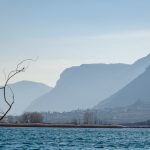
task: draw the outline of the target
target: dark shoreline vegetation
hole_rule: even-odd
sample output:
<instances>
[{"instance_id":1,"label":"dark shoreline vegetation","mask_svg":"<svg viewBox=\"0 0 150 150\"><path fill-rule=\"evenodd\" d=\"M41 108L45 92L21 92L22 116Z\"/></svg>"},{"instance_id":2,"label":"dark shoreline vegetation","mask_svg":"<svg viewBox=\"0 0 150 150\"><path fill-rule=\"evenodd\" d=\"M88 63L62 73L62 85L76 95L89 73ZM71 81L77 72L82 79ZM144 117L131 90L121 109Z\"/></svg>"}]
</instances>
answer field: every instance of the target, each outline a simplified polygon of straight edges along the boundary
<instances>
[{"instance_id":1,"label":"dark shoreline vegetation","mask_svg":"<svg viewBox=\"0 0 150 150\"><path fill-rule=\"evenodd\" d=\"M117 124L107 125L94 125L90 124L86 125L85 123L85 125L81 125L67 124L56 124L40 123L0 123L0 127L42 127L57 128L150 128L150 125L121 125Z\"/></svg>"}]
</instances>

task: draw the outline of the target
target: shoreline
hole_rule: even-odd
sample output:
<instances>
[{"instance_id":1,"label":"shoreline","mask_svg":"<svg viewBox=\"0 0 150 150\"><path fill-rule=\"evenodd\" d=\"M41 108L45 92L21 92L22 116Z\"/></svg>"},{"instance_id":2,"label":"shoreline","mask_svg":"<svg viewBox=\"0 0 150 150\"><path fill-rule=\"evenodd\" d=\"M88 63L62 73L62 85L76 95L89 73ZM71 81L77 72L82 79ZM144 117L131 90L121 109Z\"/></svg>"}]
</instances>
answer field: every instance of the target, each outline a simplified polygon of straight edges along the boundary
<instances>
[{"instance_id":1,"label":"shoreline","mask_svg":"<svg viewBox=\"0 0 150 150\"><path fill-rule=\"evenodd\" d=\"M87 125L82 125L66 124L56 124L40 123L0 123L0 127L41 127L56 128L150 128L150 125L119 125L115 124L111 125L91 125L93 124L89 125L91 124Z\"/></svg>"}]
</instances>

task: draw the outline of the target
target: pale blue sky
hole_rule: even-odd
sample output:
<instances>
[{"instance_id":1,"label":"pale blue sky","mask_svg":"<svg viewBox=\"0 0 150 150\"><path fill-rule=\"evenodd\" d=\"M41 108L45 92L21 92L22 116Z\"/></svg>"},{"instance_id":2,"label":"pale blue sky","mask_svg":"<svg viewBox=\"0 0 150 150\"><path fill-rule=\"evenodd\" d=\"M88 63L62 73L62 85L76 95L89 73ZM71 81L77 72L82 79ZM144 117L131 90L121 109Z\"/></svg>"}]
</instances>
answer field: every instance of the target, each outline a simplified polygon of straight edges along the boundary
<instances>
[{"instance_id":1,"label":"pale blue sky","mask_svg":"<svg viewBox=\"0 0 150 150\"><path fill-rule=\"evenodd\" d=\"M0 0L0 65L1 63L0 69L5 68L10 69L19 61L25 58L34 58L38 56L39 58L38 62L32 64L27 73L19 76L16 80L26 79L30 80L39 81L54 86L61 72L67 67L84 63L116 63L114 62L132 63L137 59L150 53L150 4L150 0Z\"/></svg>"}]
</instances>

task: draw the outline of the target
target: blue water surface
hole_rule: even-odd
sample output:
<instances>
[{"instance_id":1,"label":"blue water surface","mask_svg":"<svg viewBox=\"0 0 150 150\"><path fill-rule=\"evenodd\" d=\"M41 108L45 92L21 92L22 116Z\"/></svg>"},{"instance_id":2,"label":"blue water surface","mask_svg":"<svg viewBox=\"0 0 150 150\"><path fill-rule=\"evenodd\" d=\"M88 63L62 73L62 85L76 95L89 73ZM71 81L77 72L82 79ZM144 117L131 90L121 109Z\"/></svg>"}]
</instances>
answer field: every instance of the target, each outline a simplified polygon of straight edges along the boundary
<instances>
[{"instance_id":1,"label":"blue water surface","mask_svg":"<svg viewBox=\"0 0 150 150\"><path fill-rule=\"evenodd\" d=\"M34 128L26 127L28 128L19 127L21 128L15 127L0 127L0 150L96 150L100 149L105 150L125 150L123 149L139 150L144 149L142 150L150 149L150 129L90 129L60 128Z\"/></svg>"}]
</instances>

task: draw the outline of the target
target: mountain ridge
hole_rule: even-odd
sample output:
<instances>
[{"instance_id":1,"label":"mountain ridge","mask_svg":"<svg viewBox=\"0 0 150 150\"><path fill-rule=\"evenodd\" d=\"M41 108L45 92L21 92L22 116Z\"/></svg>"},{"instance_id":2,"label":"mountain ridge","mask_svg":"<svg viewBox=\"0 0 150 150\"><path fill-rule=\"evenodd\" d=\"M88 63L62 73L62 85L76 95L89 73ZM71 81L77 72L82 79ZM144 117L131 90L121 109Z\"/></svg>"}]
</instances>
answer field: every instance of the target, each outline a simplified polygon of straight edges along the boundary
<instances>
[{"instance_id":1,"label":"mountain ridge","mask_svg":"<svg viewBox=\"0 0 150 150\"><path fill-rule=\"evenodd\" d=\"M119 63L115 64L84 64L79 66L68 68L63 71L60 76L60 78L57 82L56 87L50 92L34 101L34 105L30 105L28 109L26 110L31 111L69 111L77 109L85 109L90 108L96 105L98 102L103 100L109 97L118 91L129 83L134 79L144 72L148 65L150 65L150 55L147 55L147 56L136 61L132 64L123 64Z\"/></svg>"},{"instance_id":2,"label":"mountain ridge","mask_svg":"<svg viewBox=\"0 0 150 150\"><path fill-rule=\"evenodd\" d=\"M123 88L121 89L116 93L98 104L95 108L97 109L106 108L123 107L130 105L131 105L137 101L138 100L150 100L150 96L149 92L150 86L150 78L149 80L150 74L150 66L148 67L147 67L146 71L131 82Z\"/></svg>"},{"instance_id":3,"label":"mountain ridge","mask_svg":"<svg viewBox=\"0 0 150 150\"><path fill-rule=\"evenodd\" d=\"M9 84L14 94L15 100L15 101L9 113L11 115L19 115L24 112L24 111L30 104L33 100L46 93L50 91L52 88L44 84L39 82L36 82L24 80L22 81L21 81ZM11 99L9 91L8 90L6 94L8 101L11 101ZM1 100L1 104L6 110L7 105L3 102ZM2 90L0 93L0 97L4 97L1 95L3 95Z\"/></svg>"}]
</instances>

